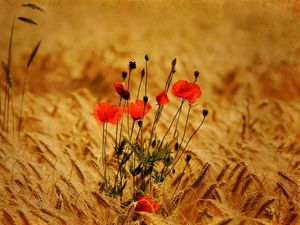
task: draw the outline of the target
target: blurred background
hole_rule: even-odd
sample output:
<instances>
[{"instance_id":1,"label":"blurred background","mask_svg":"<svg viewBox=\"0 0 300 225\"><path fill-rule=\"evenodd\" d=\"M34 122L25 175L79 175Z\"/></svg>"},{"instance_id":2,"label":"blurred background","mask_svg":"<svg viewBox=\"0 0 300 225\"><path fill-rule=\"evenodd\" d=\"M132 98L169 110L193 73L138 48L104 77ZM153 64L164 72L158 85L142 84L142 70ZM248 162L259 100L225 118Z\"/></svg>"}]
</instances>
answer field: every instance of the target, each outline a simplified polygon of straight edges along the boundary
<instances>
[{"instance_id":1,"label":"blurred background","mask_svg":"<svg viewBox=\"0 0 300 225\"><path fill-rule=\"evenodd\" d=\"M203 98L208 101L228 99L234 101L244 85L250 83L252 94L264 98L272 98L284 100L292 100L300 97L299 59L300 55L300 2L285 0L268 1L250 0L236 1L208 0L136 1L123 0L115 1L104 0L98 1L94 0L84 1L75 0L71 2L56 0L35 1L44 8L45 12L20 7L23 1L1 0L0 7L1 32L0 45L0 59L6 59L11 25L17 16L27 16L38 22L37 26L16 21L13 52L13 63L18 65L14 72L15 82L18 86L20 76L23 80L22 70L30 52L38 41L42 40L39 56L31 69L30 90L39 93L48 92L63 93L85 87L98 97L105 91L112 93L113 87L110 82L120 80L120 72L127 69L129 60L136 60L138 69L136 77L144 65L144 54L150 54L150 87L156 94L160 89L160 78L166 79L172 59L176 57L178 61L176 77L193 80L193 71L199 70L201 75L199 81L204 90Z\"/></svg>"}]
</instances>

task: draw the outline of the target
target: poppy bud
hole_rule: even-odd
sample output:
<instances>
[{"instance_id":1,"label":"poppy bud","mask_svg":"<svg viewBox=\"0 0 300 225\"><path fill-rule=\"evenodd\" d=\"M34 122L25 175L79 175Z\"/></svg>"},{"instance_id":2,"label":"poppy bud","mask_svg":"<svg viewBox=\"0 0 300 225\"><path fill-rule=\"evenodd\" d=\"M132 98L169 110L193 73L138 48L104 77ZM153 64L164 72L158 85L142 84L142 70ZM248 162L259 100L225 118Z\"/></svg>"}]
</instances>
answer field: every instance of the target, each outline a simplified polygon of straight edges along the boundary
<instances>
[{"instance_id":1,"label":"poppy bud","mask_svg":"<svg viewBox=\"0 0 300 225\"><path fill-rule=\"evenodd\" d=\"M141 128L143 124L143 121L141 120L138 121L138 126Z\"/></svg>"},{"instance_id":2,"label":"poppy bud","mask_svg":"<svg viewBox=\"0 0 300 225\"><path fill-rule=\"evenodd\" d=\"M129 69L130 71L136 68L136 62L134 61L130 61L129 64Z\"/></svg>"},{"instance_id":3,"label":"poppy bud","mask_svg":"<svg viewBox=\"0 0 300 225\"><path fill-rule=\"evenodd\" d=\"M143 99L144 103L147 104L148 100L148 96L144 96Z\"/></svg>"},{"instance_id":4,"label":"poppy bud","mask_svg":"<svg viewBox=\"0 0 300 225\"><path fill-rule=\"evenodd\" d=\"M145 61L148 61L150 59L148 55L146 53L145 57Z\"/></svg>"},{"instance_id":5,"label":"poppy bud","mask_svg":"<svg viewBox=\"0 0 300 225\"><path fill-rule=\"evenodd\" d=\"M116 82L114 86L115 86L115 90L116 90L120 97L125 98L123 99L128 100L130 99L130 95L129 91L125 88L124 84L120 82Z\"/></svg>"},{"instance_id":6,"label":"poppy bud","mask_svg":"<svg viewBox=\"0 0 300 225\"><path fill-rule=\"evenodd\" d=\"M175 57L172 61L172 67L175 67L177 60Z\"/></svg>"},{"instance_id":7,"label":"poppy bud","mask_svg":"<svg viewBox=\"0 0 300 225\"><path fill-rule=\"evenodd\" d=\"M175 150L178 151L179 149L179 143L177 141L175 145Z\"/></svg>"},{"instance_id":8,"label":"poppy bud","mask_svg":"<svg viewBox=\"0 0 300 225\"><path fill-rule=\"evenodd\" d=\"M194 74L195 79L197 79L199 75L199 71L195 71Z\"/></svg>"},{"instance_id":9,"label":"poppy bud","mask_svg":"<svg viewBox=\"0 0 300 225\"><path fill-rule=\"evenodd\" d=\"M189 162L191 159L191 155L188 154L186 157L186 161Z\"/></svg>"},{"instance_id":10,"label":"poppy bud","mask_svg":"<svg viewBox=\"0 0 300 225\"><path fill-rule=\"evenodd\" d=\"M167 156L164 161L165 165L167 166L171 165L172 161L173 161L173 157L171 156Z\"/></svg>"},{"instance_id":11,"label":"poppy bud","mask_svg":"<svg viewBox=\"0 0 300 225\"><path fill-rule=\"evenodd\" d=\"M143 78L145 74L145 72L144 67L141 72L141 77Z\"/></svg>"},{"instance_id":12,"label":"poppy bud","mask_svg":"<svg viewBox=\"0 0 300 225\"><path fill-rule=\"evenodd\" d=\"M205 118L208 114L208 111L209 110L205 109L203 111L203 115Z\"/></svg>"},{"instance_id":13,"label":"poppy bud","mask_svg":"<svg viewBox=\"0 0 300 225\"><path fill-rule=\"evenodd\" d=\"M122 72L122 76L123 80L125 80L127 76L127 72Z\"/></svg>"},{"instance_id":14,"label":"poppy bud","mask_svg":"<svg viewBox=\"0 0 300 225\"><path fill-rule=\"evenodd\" d=\"M156 144L156 140L153 140L151 144L152 148L155 148Z\"/></svg>"}]
</instances>

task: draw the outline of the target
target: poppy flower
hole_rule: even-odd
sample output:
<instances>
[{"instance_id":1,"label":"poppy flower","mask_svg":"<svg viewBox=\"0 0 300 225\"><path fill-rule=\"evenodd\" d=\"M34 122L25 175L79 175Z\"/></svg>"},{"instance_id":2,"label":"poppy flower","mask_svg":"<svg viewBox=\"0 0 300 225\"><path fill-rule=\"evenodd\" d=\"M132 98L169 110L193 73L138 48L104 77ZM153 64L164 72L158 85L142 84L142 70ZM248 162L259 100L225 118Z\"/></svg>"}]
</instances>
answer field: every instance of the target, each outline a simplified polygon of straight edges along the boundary
<instances>
[{"instance_id":1,"label":"poppy flower","mask_svg":"<svg viewBox=\"0 0 300 225\"><path fill-rule=\"evenodd\" d=\"M114 85L115 89L119 95L120 96L126 100L129 100L130 98L130 94L128 90L127 90L122 82L116 82Z\"/></svg>"},{"instance_id":2,"label":"poppy flower","mask_svg":"<svg viewBox=\"0 0 300 225\"><path fill-rule=\"evenodd\" d=\"M189 103L194 103L201 95L201 90L199 85L195 83L191 82L188 82L184 80L179 80L174 84L172 88L172 92L174 96L179 97L185 99L189 101Z\"/></svg>"},{"instance_id":3,"label":"poppy flower","mask_svg":"<svg viewBox=\"0 0 300 225\"><path fill-rule=\"evenodd\" d=\"M122 116L122 112L121 108L117 105L113 104L100 102L95 105L94 112L94 116L97 121L101 123L101 122L104 123L108 122L114 124L118 122L121 118Z\"/></svg>"},{"instance_id":4,"label":"poppy flower","mask_svg":"<svg viewBox=\"0 0 300 225\"><path fill-rule=\"evenodd\" d=\"M149 196L138 196L137 200L138 200L137 206L136 207L136 211L152 212L156 212L155 213L160 209L160 205L159 204L153 197Z\"/></svg>"},{"instance_id":5,"label":"poppy flower","mask_svg":"<svg viewBox=\"0 0 300 225\"><path fill-rule=\"evenodd\" d=\"M167 92L164 90L158 94L156 98L157 103L160 105L164 105L168 103L169 103L169 99L167 95Z\"/></svg>"},{"instance_id":6,"label":"poppy flower","mask_svg":"<svg viewBox=\"0 0 300 225\"><path fill-rule=\"evenodd\" d=\"M150 111L151 107L152 106L148 103L147 102L145 106L145 102L142 100L137 100L133 103L134 102L130 102L127 106L124 111L132 116L131 117L135 120L139 120L142 119L144 115L145 115Z\"/></svg>"}]
</instances>

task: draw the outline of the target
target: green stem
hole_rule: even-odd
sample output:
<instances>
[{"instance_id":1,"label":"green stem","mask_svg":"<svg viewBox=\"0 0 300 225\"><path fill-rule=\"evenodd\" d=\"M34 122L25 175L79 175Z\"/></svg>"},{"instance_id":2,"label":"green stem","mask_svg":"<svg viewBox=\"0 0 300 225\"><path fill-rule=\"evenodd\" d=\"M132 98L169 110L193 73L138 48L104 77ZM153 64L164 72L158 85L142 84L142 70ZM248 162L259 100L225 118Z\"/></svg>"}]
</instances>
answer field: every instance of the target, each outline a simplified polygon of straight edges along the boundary
<instances>
[{"instance_id":1,"label":"green stem","mask_svg":"<svg viewBox=\"0 0 300 225\"><path fill-rule=\"evenodd\" d=\"M138 88L137 95L136 99L139 99L139 95L141 87L142 81L143 81L143 77L141 76L140 82Z\"/></svg>"},{"instance_id":2,"label":"green stem","mask_svg":"<svg viewBox=\"0 0 300 225\"><path fill-rule=\"evenodd\" d=\"M148 78L148 64L146 59L145 64L145 73L146 77L145 82L145 96L147 96L147 92Z\"/></svg>"},{"instance_id":3,"label":"green stem","mask_svg":"<svg viewBox=\"0 0 300 225\"><path fill-rule=\"evenodd\" d=\"M165 139L173 124L179 112L180 112L184 102L184 98L181 103L179 108L173 118L165 134L162 139L159 147L161 147L163 145L164 139Z\"/></svg>"},{"instance_id":4,"label":"green stem","mask_svg":"<svg viewBox=\"0 0 300 225\"><path fill-rule=\"evenodd\" d=\"M176 123L174 132L173 137L173 139L176 137L177 131L178 126L180 117L181 116L182 106L179 111L179 112Z\"/></svg>"},{"instance_id":5,"label":"green stem","mask_svg":"<svg viewBox=\"0 0 300 225\"><path fill-rule=\"evenodd\" d=\"M191 106L189 103L189 108L188 110L186 122L185 124L183 136L180 143L178 150L175 155L174 160L175 160L178 155L179 152L183 143L185 136L188 122L191 108Z\"/></svg>"},{"instance_id":6,"label":"green stem","mask_svg":"<svg viewBox=\"0 0 300 225\"><path fill-rule=\"evenodd\" d=\"M118 131L119 121L117 121L116 128L115 144L116 148L118 145ZM121 105L122 98L120 96L119 101L119 108Z\"/></svg>"},{"instance_id":7,"label":"green stem","mask_svg":"<svg viewBox=\"0 0 300 225\"><path fill-rule=\"evenodd\" d=\"M175 195L180 184L185 171L188 165L188 162L187 162L180 176L181 176L179 181L177 185L176 186L175 190L173 194L173 198L174 196Z\"/></svg>"},{"instance_id":8,"label":"green stem","mask_svg":"<svg viewBox=\"0 0 300 225\"><path fill-rule=\"evenodd\" d=\"M121 123L120 132L119 139L119 143L121 143L123 128L123 122L124 120L122 116ZM123 106L123 112L125 110L126 102L127 104L128 100L125 100Z\"/></svg>"},{"instance_id":9,"label":"green stem","mask_svg":"<svg viewBox=\"0 0 300 225\"><path fill-rule=\"evenodd\" d=\"M166 176L170 173L177 163L186 150L191 140L198 131L202 126L204 122L206 117L204 116L199 126L198 127L193 133L188 140L182 152L178 158L173 164L173 165L167 173Z\"/></svg>"},{"instance_id":10,"label":"green stem","mask_svg":"<svg viewBox=\"0 0 300 225\"><path fill-rule=\"evenodd\" d=\"M25 89L27 82L27 71L26 69L25 76L23 84L22 95L21 100L20 115L18 127L18 140L20 140L20 136L22 124L23 116L22 118L23 112L23 107L25 95Z\"/></svg>"}]
</instances>

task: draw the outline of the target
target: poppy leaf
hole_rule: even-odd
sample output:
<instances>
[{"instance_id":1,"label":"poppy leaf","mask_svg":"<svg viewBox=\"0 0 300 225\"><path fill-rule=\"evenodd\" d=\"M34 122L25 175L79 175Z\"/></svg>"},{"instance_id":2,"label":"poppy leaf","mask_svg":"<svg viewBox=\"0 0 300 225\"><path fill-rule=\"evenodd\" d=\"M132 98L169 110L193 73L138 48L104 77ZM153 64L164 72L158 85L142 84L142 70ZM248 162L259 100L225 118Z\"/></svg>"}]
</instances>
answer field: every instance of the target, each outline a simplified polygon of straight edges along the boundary
<instances>
[{"instance_id":1,"label":"poppy leaf","mask_svg":"<svg viewBox=\"0 0 300 225\"><path fill-rule=\"evenodd\" d=\"M41 41L39 41L33 50L31 54L27 63L27 68L25 69L28 69L34 59L39 48L40 47Z\"/></svg>"},{"instance_id":2,"label":"poppy leaf","mask_svg":"<svg viewBox=\"0 0 300 225\"><path fill-rule=\"evenodd\" d=\"M22 17L18 17L19 20L23 22L35 25L38 25L38 23L37 23L31 19L30 18Z\"/></svg>"},{"instance_id":3,"label":"poppy leaf","mask_svg":"<svg viewBox=\"0 0 300 225\"><path fill-rule=\"evenodd\" d=\"M43 11L45 10L38 5L33 3L25 3L21 5L23 6L21 7L27 7L41 11L45 12Z\"/></svg>"}]
</instances>

